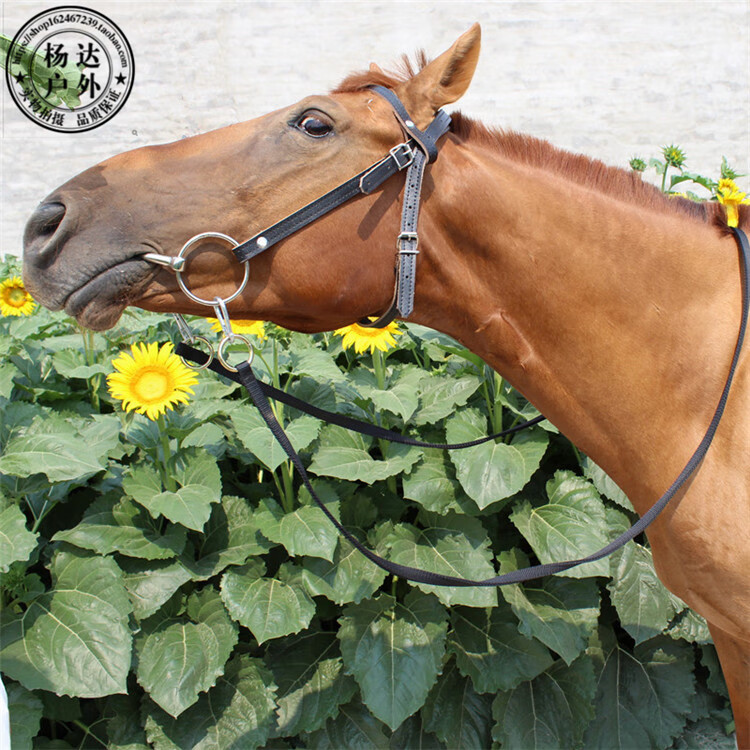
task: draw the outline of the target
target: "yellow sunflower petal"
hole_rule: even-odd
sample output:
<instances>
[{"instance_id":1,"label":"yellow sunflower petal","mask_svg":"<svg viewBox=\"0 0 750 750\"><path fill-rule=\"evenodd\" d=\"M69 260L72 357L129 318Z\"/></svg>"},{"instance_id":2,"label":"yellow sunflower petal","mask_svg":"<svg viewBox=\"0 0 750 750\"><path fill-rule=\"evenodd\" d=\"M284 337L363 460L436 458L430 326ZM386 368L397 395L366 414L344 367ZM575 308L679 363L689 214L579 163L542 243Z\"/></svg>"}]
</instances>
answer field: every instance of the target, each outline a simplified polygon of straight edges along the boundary
<instances>
[{"instance_id":1,"label":"yellow sunflower petal","mask_svg":"<svg viewBox=\"0 0 750 750\"><path fill-rule=\"evenodd\" d=\"M403 334L396 323L392 322L384 328L367 328L355 323L335 330L334 333L342 337L342 347L346 349L353 347L356 352L360 354L368 350L372 353L377 349L386 352L389 348L397 346L395 336Z\"/></svg>"},{"instance_id":2,"label":"yellow sunflower petal","mask_svg":"<svg viewBox=\"0 0 750 750\"><path fill-rule=\"evenodd\" d=\"M197 377L173 352L172 343L166 343L160 347L157 343L146 344L132 344L130 353L123 352L112 361L116 372L107 376L108 389L112 397L121 401L123 409L143 414L153 420L179 403L187 403L189 394L193 393L192 386L197 383Z\"/></svg>"},{"instance_id":3,"label":"yellow sunflower petal","mask_svg":"<svg viewBox=\"0 0 750 750\"><path fill-rule=\"evenodd\" d=\"M21 278L17 276L13 276L0 282L0 312L4 316L24 316L29 315L33 312L36 305L31 296L26 289Z\"/></svg>"}]
</instances>

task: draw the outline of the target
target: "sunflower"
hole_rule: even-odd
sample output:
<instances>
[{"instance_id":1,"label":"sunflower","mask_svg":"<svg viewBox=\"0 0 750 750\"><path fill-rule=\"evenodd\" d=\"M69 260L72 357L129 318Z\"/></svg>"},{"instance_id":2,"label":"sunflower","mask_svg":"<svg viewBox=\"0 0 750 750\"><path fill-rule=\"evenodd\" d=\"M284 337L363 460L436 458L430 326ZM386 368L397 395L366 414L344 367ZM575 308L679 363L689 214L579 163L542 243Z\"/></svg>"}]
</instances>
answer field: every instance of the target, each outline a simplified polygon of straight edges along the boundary
<instances>
[{"instance_id":1,"label":"sunflower","mask_svg":"<svg viewBox=\"0 0 750 750\"><path fill-rule=\"evenodd\" d=\"M21 278L17 275L0 282L0 311L3 316L23 316L30 315L33 311L36 304L31 296L26 289Z\"/></svg>"},{"instance_id":2,"label":"sunflower","mask_svg":"<svg viewBox=\"0 0 750 750\"><path fill-rule=\"evenodd\" d=\"M267 338L265 330L265 325L263 321L251 320L231 320L231 327L234 334L255 335L261 342ZM216 332L222 333L222 328L217 318L206 318L211 324L211 329Z\"/></svg>"},{"instance_id":3,"label":"sunflower","mask_svg":"<svg viewBox=\"0 0 750 750\"><path fill-rule=\"evenodd\" d=\"M717 198L719 202L725 206L727 213L727 224L731 227L738 227L739 213L738 206L750 203L750 201L733 180L728 178L724 178L719 181L717 192Z\"/></svg>"},{"instance_id":4,"label":"sunflower","mask_svg":"<svg viewBox=\"0 0 750 750\"><path fill-rule=\"evenodd\" d=\"M334 333L343 337L342 345L345 349L353 347L357 353L363 353L368 350L373 354L376 349L385 352L388 348L396 346L395 336L403 333L394 321L383 328L372 328L364 327L356 323L335 330Z\"/></svg>"},{"instance_id":5,"label":"sunflower","mask_svg":"<svg viewBox=\"0 0 750 750\"><path fill-rule=\"evenodd\" d=\"M165 343L160 347L155 343L147 344L135 344L131 346L131 354L123 353L112 362L117 372L107 376L109 393L115 398L121 400L126 411L134 410L150 419L155 420L168 409L174 408L175 404L188 402L188 393L193 394L192 386L197 383L197 376L181 362L180 358L173 353L172 343Z\"/></svg>"}]
</instances>

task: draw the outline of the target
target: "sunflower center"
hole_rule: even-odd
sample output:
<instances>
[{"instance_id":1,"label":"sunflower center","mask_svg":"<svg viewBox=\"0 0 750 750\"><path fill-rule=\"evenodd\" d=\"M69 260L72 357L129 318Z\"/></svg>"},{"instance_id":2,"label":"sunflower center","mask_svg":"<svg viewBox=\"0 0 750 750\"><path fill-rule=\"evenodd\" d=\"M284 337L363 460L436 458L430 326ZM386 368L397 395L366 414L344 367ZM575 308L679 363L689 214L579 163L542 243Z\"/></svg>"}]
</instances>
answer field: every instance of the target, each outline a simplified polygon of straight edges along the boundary
<instances>
[{"instance_id":1,"label":"sunflower center","mask_svg":"<svg viewBox=\"0 0 750 750\"><path fill-rule=\"evenodd\" d=\"M162 401L170 396L173 390L172 380L168 372L161 368L152 367L148 367L138 374L131 386L133 393L141 403L149 403Z\"/></svg>"},{"instance_id":2,"label":"sunflower center","mask_svg":"<svg viewBox=\"0 0 750 750\"><path fill-rule=\"evenodd\" d=\"M22 307L26 303L27 295L24 289L12 288L7 292L7 303L12 306L17 307Z\"/></svg>"}]
</instances>

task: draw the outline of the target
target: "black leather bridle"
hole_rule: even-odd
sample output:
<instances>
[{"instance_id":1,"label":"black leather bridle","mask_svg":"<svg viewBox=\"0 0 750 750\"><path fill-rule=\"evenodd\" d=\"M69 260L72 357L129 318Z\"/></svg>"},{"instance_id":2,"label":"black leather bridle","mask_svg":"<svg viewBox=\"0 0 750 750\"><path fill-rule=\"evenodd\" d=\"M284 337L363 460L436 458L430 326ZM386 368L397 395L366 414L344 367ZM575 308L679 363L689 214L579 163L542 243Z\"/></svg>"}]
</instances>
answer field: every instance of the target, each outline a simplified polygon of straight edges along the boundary
<instances>
[{"instance_id":1,"label":"black leather bridle","mask_svg":"<svg viewBox=\"0 0 750 750\"><path fill-rule=\"evenodd\" d=\"M445 449L459 449L474 446L537 424L545 418L540 417L497 434L463 444L433 444L413 439L385 429L315 407L256 379L248 361L231 368L183 342L175 349L179 355L242 385L246 390L279 443L293 464L314 501L344 537L368 559L391 574L419 583L443 586L473 586L490 587L521 583L602 559L637 537L652 523L685 484L706 455L723 415L744 341L748 321L750 278L750 245L744 231L730 226L738 246L741 260L742 307L740 328L725 384L706 433L684 468L666 491L635 524L599 551L581 559L536 565L483 580L474 580L445 575L399 564L381 557L366 547L342 525L317 495L302 461L272 411L268 398L273 398L321 419L367 435L408 445ZM407 169L401 230L398 239L398 259L394 297L389 309L377 321L361 323L381 327L395 318L408 316L413 308L417 246L417 225L421 185L425 166L437 157L437 140L449 129L450 117L440 111L425 131L418 129L395 94L376 85L372 89L389 101L409 140L391 149L388 155L346 182L233 249L239 261L246 262L357 195L369 194L387 179L403 169Z\"/></svg>"},{"instance_id":2,"label":"black leather bridle","mask_svg":"<svg viewBox=\"0 0 750 750\"><path fill-rule=\"evenodd\" d=\"M359 325L370 327L384 327L397 317L406 318L413 311L416 275L416 257L419 253L417 228L423 175L426 165L434 161L438 154L437 142L449 129L451 117L441 109L424 132L418 128L395 93L383 86L371 86L371 90L383 97L390 103L407 139L390 150L388 155L337 187L234 248L233 252L239 261L246 262L353 198L371 193L393 174L406 169L406 179L402 209L401 230L396 243L398 254L394 295L389 307L376 321L362 320Z\"/></svg>"}]
</instances>

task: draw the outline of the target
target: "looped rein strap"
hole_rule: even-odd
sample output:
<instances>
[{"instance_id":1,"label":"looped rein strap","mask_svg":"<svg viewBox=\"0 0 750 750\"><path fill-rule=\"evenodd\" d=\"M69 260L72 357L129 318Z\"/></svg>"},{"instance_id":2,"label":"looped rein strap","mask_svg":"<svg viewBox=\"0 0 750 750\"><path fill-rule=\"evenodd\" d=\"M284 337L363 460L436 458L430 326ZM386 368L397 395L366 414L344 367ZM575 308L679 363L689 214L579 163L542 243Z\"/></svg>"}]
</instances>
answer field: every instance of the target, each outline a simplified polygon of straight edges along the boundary
<instances>
[{"instance_id":1,"label":"looped rein strap","mask_svg":"<svg viewBox=\"0 0 750 750\"><path fill-rule=\"evenodd\" d=\"M477 586L490 587L521 583L548 575L562 572L583 564L597 561L611 554L639 535L651 524L678 492L703 460L710 446L724 412L746 333L748 317L748 291L750 284L748 269L750 262L750 245L744 231L731 227L739 248L741 261L742 310L740 327L726 382L712 418L703 438L683 469L673 483L652 507L630 528L597 552L580 559L536 565L483 580L474 580L445 575L399 564L381 557L366 547L340 523L321 500L313 488L304 465L272 411L264 390L269 388L256 379L249 364L244 363L238 366L235 380L243 385L277 440L293 464L313 499L338 530L354 547L371 561L389 573L417 583L432 585L459 587ZM177 352L184 355L190 348L180 345Z\"/></svg>"}]
</instances>

